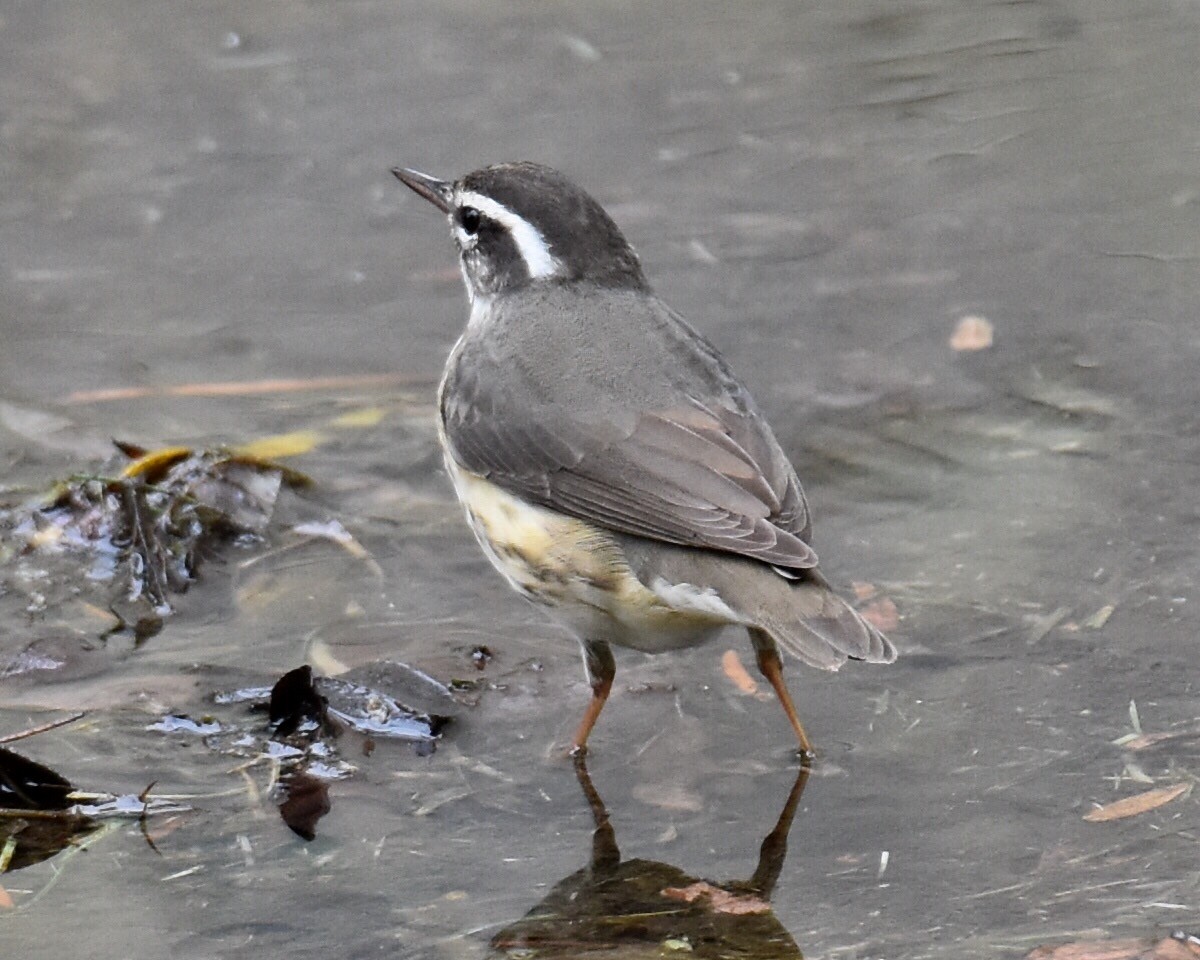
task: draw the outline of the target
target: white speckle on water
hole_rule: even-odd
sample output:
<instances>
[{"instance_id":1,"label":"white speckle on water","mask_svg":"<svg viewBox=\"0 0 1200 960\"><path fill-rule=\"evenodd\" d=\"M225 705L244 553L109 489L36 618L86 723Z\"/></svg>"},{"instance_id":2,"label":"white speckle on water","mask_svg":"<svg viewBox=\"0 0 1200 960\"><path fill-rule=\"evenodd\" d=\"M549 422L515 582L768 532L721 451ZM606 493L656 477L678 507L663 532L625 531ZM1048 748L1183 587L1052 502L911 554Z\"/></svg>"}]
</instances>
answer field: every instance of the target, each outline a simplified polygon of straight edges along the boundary
<instances>
[{"instance_id":1,"label":"white speckle on water","mask_svg":"<svg viewBox=\"0 0 1200 960\"><path fill-rule=\"evenodd\" d=\"M689 241L688 248L693 259L701 263L712 265L718 264L720 261L699 239L694 238Z\"/></svg>"}]
</instances>

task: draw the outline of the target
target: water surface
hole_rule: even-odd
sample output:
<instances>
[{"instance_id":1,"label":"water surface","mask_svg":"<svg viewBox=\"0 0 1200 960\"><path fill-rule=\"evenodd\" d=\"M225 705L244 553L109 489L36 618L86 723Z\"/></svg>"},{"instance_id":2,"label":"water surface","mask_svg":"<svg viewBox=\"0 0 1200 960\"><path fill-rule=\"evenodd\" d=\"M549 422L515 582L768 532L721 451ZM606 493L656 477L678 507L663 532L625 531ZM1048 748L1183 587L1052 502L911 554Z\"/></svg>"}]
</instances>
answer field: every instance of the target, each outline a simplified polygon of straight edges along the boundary
<instances>
[{"instance_id":1,"label":"water surface","mask_svg":"<svg viewBox=\"0 0 1200 960\"><path fill-rule=\"evenodd\" d=\"M658 290L718 344L755 392L807 484L825 569L837 582L871 584L900 611L898 664L827 676L792 668L792 689L823 758L803 795L773 899L775 917L807 957L1017 957L1038 943L1194 927L1200 895L1193 796L1123 822L1084 823L1094 805L1193 778L1200 766L1195 684L1200 227L1198 8L1173 1L775 4L183 2L10 3L0 24L0 460L7 485L33 487L100 462L113 435L146 445L235 443L294 430L318 430L323 441L295 463L317 487L282 504L272 551L225 551L159 634L138 646L98 646L78 620L7 587L0 650L7 658L40 635L93 644L90 666L56 680L0 680L0 733L87 708L85 720L18 745L88 789L191 795L194 814L151 850L131 823L76 855L2 877L16 907L0 915L3 943L27 959L88 951L108 957L474 957L592 857L593 814L561 752L587 697L575 645L510 593L477 552L440 470L432 419L433 386L466 309L443 224L386 173L397 162L449 176L501 159L529 158L562 167L603 201L635 243ZM589 773L612 818L621 852L716 881L748 876L795 780L788 727L776 704L739 693L721 671L722 652L749 646L736 635L672 657L619 656L617 688L594 738ZM469 655L481 643L493 650L485 689L428 758L404 743L340 744L356 775L331 786L332 810L307 845L283 826L266 794L270 768L146 728L167 712L208 713L213 692L266 682L307 660L326 672L396 658L444 679L477 676ZM177 385L375 375L390 377L336 389L155 393ZM374 562L326 542L298 543L288 524L338 518ZM955 323L973 314L995 325L995 346L975 354L950 349ZM1145 732L1173 734L1140 751L1112 743L1131 731L1130 701ZM144 391L124 400L97 399L109 387Z\"/></svg>"}]
</instances>

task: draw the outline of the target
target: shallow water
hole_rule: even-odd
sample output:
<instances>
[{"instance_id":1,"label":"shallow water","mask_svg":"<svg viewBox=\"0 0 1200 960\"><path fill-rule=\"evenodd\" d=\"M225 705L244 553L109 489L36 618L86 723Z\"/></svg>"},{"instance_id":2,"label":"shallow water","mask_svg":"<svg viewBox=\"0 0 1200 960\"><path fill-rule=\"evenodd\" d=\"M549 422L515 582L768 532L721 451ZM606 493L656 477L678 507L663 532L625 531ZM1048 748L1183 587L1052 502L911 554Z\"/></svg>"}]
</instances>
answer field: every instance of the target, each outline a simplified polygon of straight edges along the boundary
<instances>
[{"instance_id":1,"label":"shallow water","mask_svg":"<svg viewBox=\"0 0 1200 960\"><path fill-rule=\"evenodd\" d=\"M657 289L717 343L752 387L806 481L825 569L838 583L873 583L901 612L896 666L788 675L822 759L805 791L773 898L775 916L807 957L1017 957L1038 943L1197 926L1196 797L1112 824L1082 821L1093 805L1194 778L1200 767L1195 664L1200 309L1196 101L1200 7L1166 0L1095 2L725 4L207 3L9 4L0 26L0 460L7 485L34 488L100 461L113 435L145 445L235 443L285 431L318 430L323 442L293 463L318 485L284 502L272 548L223 552L155 638L95 648L69 677L0 679L0 735L82 708L85 720L15 745L88 789L190 795L193 815L151 849L130 823L78 854L0 877L16 908L0 911L4 955L147 957L474 957L591 857L593 815L560 752L587 698L576 648L486 568L441 473L431 415L434 382L466 309L443 225L386 173L397 162L449 176L498 159L532 158L564 168L606 204L634 242ZM660 861L714 881L748 876L796 778L778 705L740 693L721 673L722 652L750 647L733 634L720 644L659 658L619 655L616 692L596 731L589 768L624 857ZM388 657L443 678L484 676L491 684L425 758L404 743L340 744L358 773L331 786L332 810L307 845L283 826L266 794L269 768L148 727L168 712L209 713L214 692L267 682L307 660L326 673ZM86 639L86 628L57 609L31 614L13 586L1 598L0 652L7 658L37 637ZM394 374L340 389L166 395L173 385ZM370 557L286 533L290 523L340 519ZM995 346L973 354L949 348L956 321L971 314L995 324ZM1112 743L1131 731L1130 700L1145 732L1174 735L1136 752ZM469 660L479 643L496 655L480 675ZM144 388L144 395L105 401L107 388Z\"/></svg>"}]
</instances>

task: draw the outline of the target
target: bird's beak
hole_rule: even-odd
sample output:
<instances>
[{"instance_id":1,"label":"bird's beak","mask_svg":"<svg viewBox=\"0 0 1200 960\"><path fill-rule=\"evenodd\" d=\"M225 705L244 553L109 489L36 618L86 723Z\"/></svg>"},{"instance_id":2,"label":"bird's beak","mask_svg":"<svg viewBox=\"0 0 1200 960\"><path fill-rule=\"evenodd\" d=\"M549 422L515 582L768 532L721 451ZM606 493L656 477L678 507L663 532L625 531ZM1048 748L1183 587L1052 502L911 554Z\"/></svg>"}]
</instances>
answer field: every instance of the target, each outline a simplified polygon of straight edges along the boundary
<instances>
[{"instance_id":1,"label":"bird's beak","mask_svg":"<svg viewBox=\"0 0 1200 960\"><path fill-rule=\"evenodd\" d=\"M444 213L450 212L453 196L453 184L433 177L415 170L396 167L391 171L395 177L419 195L431 203Z\"/></svg>"}]
</instances>

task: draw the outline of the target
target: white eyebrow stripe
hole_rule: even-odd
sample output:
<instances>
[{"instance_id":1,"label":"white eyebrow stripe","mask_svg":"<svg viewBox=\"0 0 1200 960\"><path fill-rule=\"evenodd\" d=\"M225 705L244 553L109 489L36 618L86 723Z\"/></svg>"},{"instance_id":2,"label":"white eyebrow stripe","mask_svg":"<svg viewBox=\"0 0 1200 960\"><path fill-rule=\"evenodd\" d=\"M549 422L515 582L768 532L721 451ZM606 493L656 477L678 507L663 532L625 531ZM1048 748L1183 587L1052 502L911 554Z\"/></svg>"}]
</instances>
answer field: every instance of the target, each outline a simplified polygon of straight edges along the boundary
<instances>
[{"instance_id":1,"label":"white eyebrow stripe","mask_svg":"<svg viewBox=\"0 0 1200 960\"><path fill-rule=\"evenodd\" d=\"M555 275L561 271L561 264L551 253L547 242L542 234L530 223L490 197L472 192L464 192L458 195L458 205L474 207L482 214L499 223L509 231L514 240L532 278L541 278Z\"/></svg>"}]
</instances>

